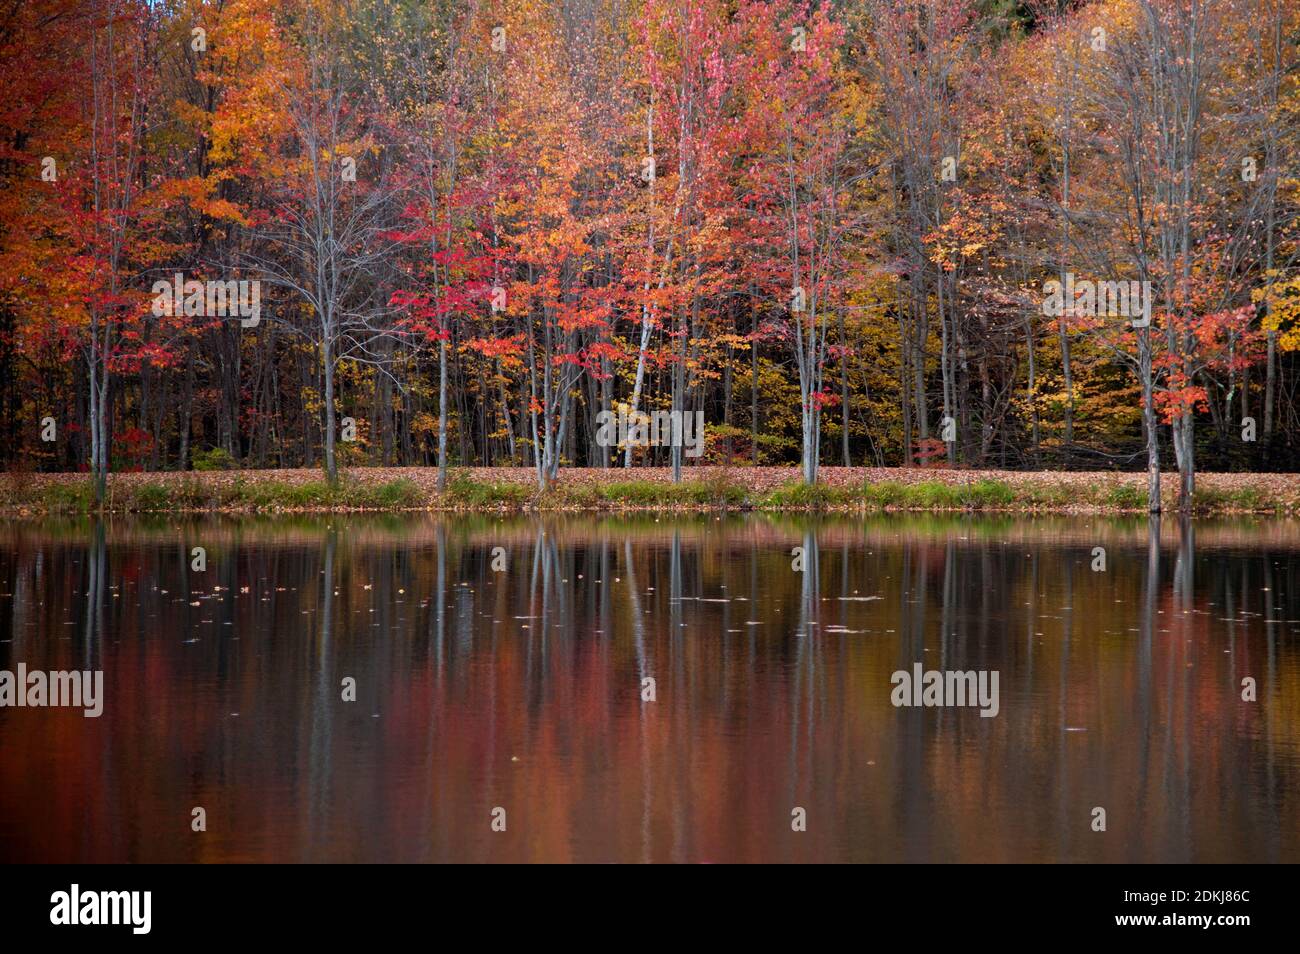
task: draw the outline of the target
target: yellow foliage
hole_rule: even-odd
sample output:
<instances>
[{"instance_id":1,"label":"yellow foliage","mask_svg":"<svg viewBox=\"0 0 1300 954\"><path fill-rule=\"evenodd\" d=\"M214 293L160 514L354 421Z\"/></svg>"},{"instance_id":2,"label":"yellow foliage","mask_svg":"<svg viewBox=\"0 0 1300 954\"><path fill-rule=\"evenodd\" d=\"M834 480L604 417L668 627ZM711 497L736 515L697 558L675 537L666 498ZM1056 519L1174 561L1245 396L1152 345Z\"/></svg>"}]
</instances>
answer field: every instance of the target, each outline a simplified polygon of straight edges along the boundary
<instances>
[{"instance_id":1,"label":"yellow foliage","mask_svg":"<svg viewBox=\"0 0 1300 954\"><path fill-rule=\"evenodd\" d=\"M1266 303L1267 312L1262 323L1264 330L1278 332L1278 347L1284 351L1300 350L1300 275L1284 281L1274 281L1269 285L1252 290L1252 301ZM1268 274L1270 278L1275 277L1279 274L1275 271Z\"/></svg>"}]
</instances>

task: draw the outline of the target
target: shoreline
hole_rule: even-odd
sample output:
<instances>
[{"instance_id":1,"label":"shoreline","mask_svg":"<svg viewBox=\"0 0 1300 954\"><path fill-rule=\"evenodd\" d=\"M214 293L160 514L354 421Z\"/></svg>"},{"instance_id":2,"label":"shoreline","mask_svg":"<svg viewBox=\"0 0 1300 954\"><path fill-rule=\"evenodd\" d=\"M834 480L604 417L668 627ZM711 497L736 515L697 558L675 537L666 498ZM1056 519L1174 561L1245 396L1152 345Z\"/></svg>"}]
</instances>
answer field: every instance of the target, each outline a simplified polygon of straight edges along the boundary
<instances>
[{"instance_id":1,"label":"shoreline","mask_svg":"<svg viewBox=\"0 0 1300 954\"><path fill-rule=\"evenodd\" d=\"M450 469L445 492L436 492L437 468L346 468L332 487L316 469L120 473L110 475L105 506L96 509L88 475L73 473L47 474L8 472L0 475L0 515L10 517L102 513L220 513L460 512L471 513L562 512L574 513L759 511L764 512L978 512L1044 514L1146 514L1146 472L1037 472L906 468L822 467L817 487L803 487L797 467L687 467L680 484L672 484L670 468L568 468L545 493L538 492L532 467ZM1194 514L1300 514L1300 475L1294 474L1198 473ZM1172 513L1177 482L1167 473L1161 483L1166 515Z\"/></svg>"}]
</instances>

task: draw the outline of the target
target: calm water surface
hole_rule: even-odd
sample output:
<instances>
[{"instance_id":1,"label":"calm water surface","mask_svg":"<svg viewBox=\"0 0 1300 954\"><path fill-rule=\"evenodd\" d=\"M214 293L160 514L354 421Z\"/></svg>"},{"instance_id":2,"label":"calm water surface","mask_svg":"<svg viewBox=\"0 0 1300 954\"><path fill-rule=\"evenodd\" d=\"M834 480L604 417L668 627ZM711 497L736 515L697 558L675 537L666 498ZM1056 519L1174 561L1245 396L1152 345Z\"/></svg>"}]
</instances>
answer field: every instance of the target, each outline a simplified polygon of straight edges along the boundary
<instances>
[{"instance_id":1,"label":"calm water surface","mask_svg":"<svg viewBox=\"0 0 1300 954\"><path fill-rule=\"evenodd\" d=\"M533 519L407 516L0 523L0 669L103 669L106 701L98 720L71 709L0 708L0 861L1300 861L1300 526L1276 521L1213 523L899 516L848 520L748 517ZM920 662L928 669L998 671L999 714L982 719L977 708L895 708L890 675ZM207 832L191 832L193 807L206 809ZM206 571L191 570L192 547L206 548ZM1244 678L1257 681L1258 702L1241 701ZM1106 808L1107 831L1092 831L1093 807ZM791 831L794 808L806 809L807 831ZM506 809L506 832L490 828L496 807ZM342 700L344 679L355 679L356 702Z\"/></svg>"}]
</instances>

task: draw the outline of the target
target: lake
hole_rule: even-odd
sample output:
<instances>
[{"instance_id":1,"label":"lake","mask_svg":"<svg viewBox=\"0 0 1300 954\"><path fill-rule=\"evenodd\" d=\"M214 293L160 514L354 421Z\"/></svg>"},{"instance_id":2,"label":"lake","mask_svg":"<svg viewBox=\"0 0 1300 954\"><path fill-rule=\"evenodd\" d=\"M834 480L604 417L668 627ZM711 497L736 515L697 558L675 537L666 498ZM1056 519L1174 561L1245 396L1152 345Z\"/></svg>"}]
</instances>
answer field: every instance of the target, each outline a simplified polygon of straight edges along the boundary
<instances>
[{"instance_id":1,"label":"lake","mask_svg":"<svg viewBox=\"0 0 1300 954\"><path fill-rule=\"evenodd\" d=\"M788 862L1300 861L1300 525L1272 519L1214 522L908 515L832 519L786 515L496 517L417 514L0 521L0 671L103 671L102 715L90 719L77 707L0 707L0 861ZM994 705L926 704L907 681L928 672L981 674Z\"/></svg>"}]
</instances>

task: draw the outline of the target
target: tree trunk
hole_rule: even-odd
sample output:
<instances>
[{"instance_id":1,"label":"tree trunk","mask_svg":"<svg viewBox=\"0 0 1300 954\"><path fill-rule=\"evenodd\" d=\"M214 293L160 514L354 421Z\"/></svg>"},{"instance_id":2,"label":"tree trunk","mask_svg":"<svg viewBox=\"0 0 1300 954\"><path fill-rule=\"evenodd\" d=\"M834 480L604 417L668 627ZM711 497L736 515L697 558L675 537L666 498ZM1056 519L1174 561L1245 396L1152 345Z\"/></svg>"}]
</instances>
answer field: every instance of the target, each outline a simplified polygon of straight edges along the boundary
<instances>
[{"instance_id":1,"label":"tree trunk","mask_svg":"<svg viewBox=\"0 0 1300 954\"><path fill-rule=\"evenodd\" d=\"M1142 388L1144 426L1146 434L1148 483L1148 509L1151 514L1161 512L1159 451L1158 440L1158 422L1154 404L1154 393L1150 331L1149 327L1139 332L1139 370Z\"/></svg>"},{"instance_id":2,"label":"tree trunk","mask_svg":"<svg viewBox=\"0 0 1300 954\"><path fill-rule=\"evenodd\" d=\"M445 338L439 342L439 413L437 490L440 494L445 490L447 478L448 381L447 364L447 342Z\"/></svg>"},{"instance_id":3,"label":"tree trunk","mask_svg":"<svg viewBox=\"0 0 1300 954\"><path fill-rule=\"evenodd\" d=\"M839 342L841 347L840 364L841 388L842 438L843 467L851 467L850 436L850 417L848 374L848 348L843 311L841 310L839 316Z\"/></svg>"},{"instance_id":4,"label":"tree trunk","mask_svg":"<svg viewBox=\"0 0 1300 954\"><path fill-rule=\"evenodd\" d=\"M336 413L334 403L335 374L332 344L327 338L324 344L324 439L326 473L328 484L335 485L338 480L338 474L336 456Z\"/></svg>"}]
</instances>

